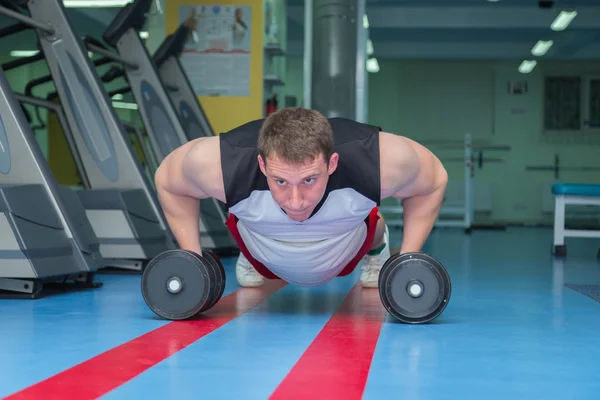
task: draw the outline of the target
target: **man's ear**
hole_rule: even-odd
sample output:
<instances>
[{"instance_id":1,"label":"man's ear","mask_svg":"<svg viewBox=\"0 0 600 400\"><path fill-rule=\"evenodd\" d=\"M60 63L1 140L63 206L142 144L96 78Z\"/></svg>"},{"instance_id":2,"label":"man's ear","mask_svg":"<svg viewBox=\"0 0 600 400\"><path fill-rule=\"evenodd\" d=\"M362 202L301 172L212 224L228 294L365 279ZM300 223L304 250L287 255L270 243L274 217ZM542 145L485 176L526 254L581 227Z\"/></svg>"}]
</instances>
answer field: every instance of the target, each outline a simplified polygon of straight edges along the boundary
<instances>
[{"instance_id":1,"label":"man's ear","mask_svg":"<svg viewBox=\"0 0 600 400\"><path fill-rule=\"evenodd\" d=\"M266 166L264 161L260 154L259 156L258 154L258 158L259 166L263 174L266 176Z\"/></svg>"},{"instance_id":2,"label":"man's ear","mask_svg":"<svg viewBox=\"0 0 600 400\"><path fill-rule=\"evenodd\" d=\"M333 153L330 157L329 161L328 174L330 175L337 169L339 158L339 154L337 153Z\"/></svg>"}]
</instances>

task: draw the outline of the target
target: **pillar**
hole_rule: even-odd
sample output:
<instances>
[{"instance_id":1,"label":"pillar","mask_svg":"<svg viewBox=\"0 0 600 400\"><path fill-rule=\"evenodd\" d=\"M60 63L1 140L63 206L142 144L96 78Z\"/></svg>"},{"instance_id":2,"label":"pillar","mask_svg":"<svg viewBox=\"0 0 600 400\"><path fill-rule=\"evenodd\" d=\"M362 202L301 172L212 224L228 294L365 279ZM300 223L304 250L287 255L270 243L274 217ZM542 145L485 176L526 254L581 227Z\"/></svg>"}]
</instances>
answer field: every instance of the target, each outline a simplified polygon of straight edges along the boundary
<instances>
[{"instance_id":1,"label":"pillar","mask_svg":"<svg viewBox=\"0 0 600 400\"><path fill-rule=\"evenodd\" d=\"M357 13L356 0L313 0L313 31L312 94L312 108L319 111L328 117L336 117L355 118L356 108L356 66L357 44Z\"/></svg>"},{"instance_id":2,"label":"pillar","mask_svg":"<svg viewBox=\"0 0 600 400\"><path fill-rule=\"evenodd\" d=\"M368 79L366 68L366 49L368 30L363 27L366 0L305 0L304 7L304 107L318 110L328 117L342 117L354 119L361 122L367 122Z\"/></svg>"}]
</instances>

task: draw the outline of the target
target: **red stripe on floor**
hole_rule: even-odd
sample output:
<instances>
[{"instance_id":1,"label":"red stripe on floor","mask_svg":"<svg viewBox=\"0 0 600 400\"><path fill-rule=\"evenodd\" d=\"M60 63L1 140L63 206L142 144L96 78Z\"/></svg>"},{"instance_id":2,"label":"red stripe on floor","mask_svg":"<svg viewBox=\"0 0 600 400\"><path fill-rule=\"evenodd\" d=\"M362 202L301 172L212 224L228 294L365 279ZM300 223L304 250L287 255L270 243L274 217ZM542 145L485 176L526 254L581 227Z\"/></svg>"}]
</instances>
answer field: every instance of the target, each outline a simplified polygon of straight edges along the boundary
<instances>
[{"instance_id":1,"label":"red stripe on floor","mask_svg":"<svg viewBox=\"0 0 600 400\"><path fill-rule=\"evenodd\" d=\"M175 321L112 349L12 395L5 399L63 399L68 397L80 399L95 399L118 387L162 361L249 310L286 284L282 281L268 281L264 286L258 289L244 288L224 297L210 310L200 316L198 320Z\"/></svg>"},{"instance_id":2,"label":"red stripe on floor","mask_svg":"<svg viewBox=\"0 0 600 400\"><path fill-rule=\"evenodd\" d=\"M352 400L362 398L369 372L373 355L386 312L381 302L377 289L363 289L358 282L349 293L343 302L290 372L273 393L270 399L303 399L312 398Z\"/></svg>"}]
</instances>

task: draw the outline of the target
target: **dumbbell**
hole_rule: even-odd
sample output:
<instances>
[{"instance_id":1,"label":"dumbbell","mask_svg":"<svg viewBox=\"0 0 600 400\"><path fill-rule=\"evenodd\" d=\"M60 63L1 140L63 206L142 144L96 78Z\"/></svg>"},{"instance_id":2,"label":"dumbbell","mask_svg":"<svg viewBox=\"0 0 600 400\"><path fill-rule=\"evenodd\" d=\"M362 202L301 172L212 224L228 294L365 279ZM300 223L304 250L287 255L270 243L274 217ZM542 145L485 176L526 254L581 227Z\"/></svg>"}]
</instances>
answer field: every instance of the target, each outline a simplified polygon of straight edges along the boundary
<instances>
[{"instance_id":1,"label":"dumbbell","mask_svg":"<svg viewBox=\"0 0 600 400\"><path fill-rule=\"evenodd\" d=\"M388 313L399 321L412 324L427 323L439 316L445 309L450 299L451 293L451 282L448 272L438 260L424 253L404 253L393 255L385 262L380 271L378 285L381 300Z\"/></svg>"},{"instance_id":2,"label":"dumbbell","mask_svg":"<svg viewBox=\"0 0 600 400\"><path fill-rule=\"evenodd\" d=\"M206 311L215 305L223 294L226 281L225 271L218 258L211 252L204 249L201 255L185 250L177 249L164 251L152 259L145 268L142 276L141 285L142 294L145 302L154 313L163 318L171 320L182 320Z\"/></svg>"}]
</instances>

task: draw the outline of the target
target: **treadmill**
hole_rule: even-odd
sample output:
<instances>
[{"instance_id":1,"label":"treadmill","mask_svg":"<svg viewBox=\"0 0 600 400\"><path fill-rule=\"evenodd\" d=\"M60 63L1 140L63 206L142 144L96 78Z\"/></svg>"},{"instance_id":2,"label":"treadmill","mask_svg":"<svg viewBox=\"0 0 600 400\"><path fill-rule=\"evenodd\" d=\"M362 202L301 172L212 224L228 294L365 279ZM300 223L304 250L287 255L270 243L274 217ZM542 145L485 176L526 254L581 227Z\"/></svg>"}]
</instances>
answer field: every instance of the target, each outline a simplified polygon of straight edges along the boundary
<instances>
[{"instance_id":1,"label":"treadmill","mask_svg":"<svg viewBox=\"0 0 600 400\"><path fill-rule=\"evenodd\" d=\"M161 162L172 151L189 141L188 137L162 82L153 61L139 35L146 21L146 17L152 4L152 0L136 0L122 8L103 34L104 42L118 51L118 55L106 49L99 41L89 38L85 40L87 49L121 63L131 91L138 105L138 110L146 129L157 164ZM220 202L215 199L201 199L200 231L203 247L210 249L220 256L237 254L239 249L225 224L227 216Z\"/></svg>"},{"instance_id":2,"label":"treadmill","mask_svg":"<svg viewBox=\"0 0 600 400\"><path fill-rule=\"evenodd\" d=\"M161 80L180 120L189 141L197 138L214 136L215 134L199 101L179 60L188 36L189 28L182 24L176 31L165 38L153 56L153 60ZM103 82L110 82L125 75L124 68L113 67L102 76ZM111 92L111 94L123 94L132 90L129 86Z\"/></svg>"},{"instance_id":3,"label":"treadmill","mask_svg":"<svg viewBox=\"0 0 600 400\"><path fill-rule=\"evenodd\" d=\"M40 298L44 284L72 281L83 287L100 287L102 283L94 282L94 274L103 264L98 242L85 215L85 211L75 192L68 188L57 184L32 132L23 110L5 76L4 72L0 67L0 297Z\"/></svg>"},{"instance_id":4,"label":"treadmill","mask_svg":"<svg viewBox=\"0 0 600 400\"><path fill-rule=\"evenodd\" d=\"M155 53L153 58L161 79L167 89L167 93L178 114L188 139L191 140L201 137L214 136L214 132L181 64L179 58L189 35L189 28L182 23L175 32L167 36Z\"/></svg>"},{"instance_id":5,"label":"treadmill","mask_svg":"<svg viewBox=\"0 0 600 400\"><path fill-rule=\"evenodd\" d=\"M74 139L61 106L54 101L58 98L58 92L49 92L46 99L34 96L33 91L37 86L52 82L52 75L46 75L35 78L26 84L24 94L17 94L17 99L24 105L29 105L33 106L40 124L37 128L42 129L46 128L38 111L40 107L54 112L58 118L77 170L82 185L86 188L91 187L85 173L85 169L77 150ZM153 187L153 177L158 165L149 147L147 135L143 129L123 121L121 121L131 140L133 146L139 145L142 157L142 165L149 183ZM43 59L43 57L39 58L39 53L38 55L11 61L1 65L5 72ZM97 67L113 62L107 58L99 58L93 60L93 64ZM30 118L25 108L24 111L29 122L31 123ZM32 130L36 129L32 125Z\"/></svg>"},{"instance_id":6,"label":"treadmill","mask_svg":"<svg viewBox=\"0 0 600 400\"><path fill-rule=\"evenodd\" d=\"M145 263L162 252L175 247L159 203L135 154L128 137L99 79L81 39L76 36L61 0L21 0L11 9L0 6L0 13L36 28L40 45L58 93L66 119L90 186L76 192L85 209L86 215L100 244L100 252L108 266L137 270L141 270ZM32 17L26 16L18 9L25 5Z\"/></svg>"}]
</instances>

